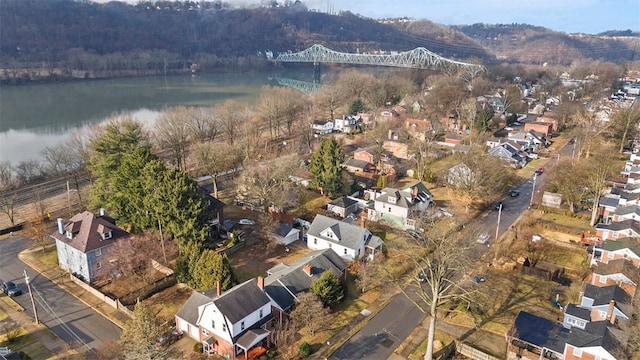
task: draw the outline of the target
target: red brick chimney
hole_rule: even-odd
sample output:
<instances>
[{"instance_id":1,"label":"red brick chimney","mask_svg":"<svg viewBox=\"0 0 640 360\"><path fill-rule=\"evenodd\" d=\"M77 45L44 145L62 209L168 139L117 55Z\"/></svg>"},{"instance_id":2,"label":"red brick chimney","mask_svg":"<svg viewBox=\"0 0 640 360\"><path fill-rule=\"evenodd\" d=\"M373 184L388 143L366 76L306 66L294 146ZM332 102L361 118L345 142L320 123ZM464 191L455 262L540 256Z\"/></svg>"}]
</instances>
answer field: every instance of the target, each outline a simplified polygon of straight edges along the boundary
<instances>
[{"instance_id":1,"label":"red brick chimney","mask_svg":"<svg viewBox=\"0 0 640 360\"><path fill-rule=\"evenodd\" d=\"M264 278L262 276L258 276L257 279L257 283L258 287L262 290L264 290Z\"/></svg>"},{"instance_id":2,"label":"red brick chimney","mask_svg":"<svg viewBox=\"0 0 640 360\"><path fill-rule=\"evenodd\" d=\"M217 297L220 297L222 292L221 287L221 282L218 280L216 283L216 293Z\"/></svg>"},{"instance_id":3,"label":"red brick chimney","mask_svg":"<svg viewBox=\"0 0 640 360\"><path fill-rule=\"evenodd\" d=\"M312 276L312 269L310 265L309 264L305 264L303 267L303 270L307 275Z\"/></svg>"},{"instance_id":4,"label":"red brick chimney","mask_svg":"<svg viewBox=\"0 0 640 360\"><path fill-rule=\"evenodd\" d=\"M606 320L615 321L615 319L612 320L613 316L614 308L615 304L615 300L611 299L613 300L610 300L608 308L606 315Z\"/></svg>"}]
</instances>

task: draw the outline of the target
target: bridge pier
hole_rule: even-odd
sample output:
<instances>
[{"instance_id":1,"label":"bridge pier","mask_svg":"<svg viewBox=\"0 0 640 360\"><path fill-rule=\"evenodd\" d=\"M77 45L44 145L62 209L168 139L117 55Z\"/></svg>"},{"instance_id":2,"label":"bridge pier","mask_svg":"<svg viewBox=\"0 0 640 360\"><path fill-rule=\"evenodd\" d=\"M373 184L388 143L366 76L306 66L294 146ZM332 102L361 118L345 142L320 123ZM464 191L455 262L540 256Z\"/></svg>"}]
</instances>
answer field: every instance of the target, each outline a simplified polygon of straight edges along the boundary
<instances>
[{"instance_id":1,"label":"bridge pier","mask_svg":"<svg viewBox=\"0 0 640 360\"><path fill-rule=\"evenodd\" d=\"M314 82L319 83L321 80L321 69L320 62L314 62L313 65L314 66L313 73Z\"/></svg>"}]
</instances>

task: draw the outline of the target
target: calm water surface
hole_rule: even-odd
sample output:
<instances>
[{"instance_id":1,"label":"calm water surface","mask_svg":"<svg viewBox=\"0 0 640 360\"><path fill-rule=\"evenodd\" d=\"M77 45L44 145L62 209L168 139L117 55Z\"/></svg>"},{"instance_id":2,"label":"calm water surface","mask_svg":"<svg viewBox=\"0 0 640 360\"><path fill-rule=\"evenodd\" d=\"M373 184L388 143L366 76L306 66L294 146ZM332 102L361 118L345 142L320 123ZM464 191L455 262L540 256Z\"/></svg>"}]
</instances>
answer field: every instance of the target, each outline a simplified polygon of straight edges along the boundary
<instances>
[{"instance_id":1,"label":"calm water surface","mask_svg":"<svg viewBox=\"0 0 640 360\"><path fill-rule=\"evenodd\" d=\"M41 158L41 152L47 146L52 146L66 139L73 130L104 121L110 115L117 112L129 112L143 123L150 124L168 107L180 105L199 106L210 106L231 99L251 104L257 99L261 86L269 84L268 74L206 74L194 77L186 76L152 77L87 81L68 83L44 84L0 87L0 161L8 160L14 165L25 160Z\"/></svg>"}]
</instances>

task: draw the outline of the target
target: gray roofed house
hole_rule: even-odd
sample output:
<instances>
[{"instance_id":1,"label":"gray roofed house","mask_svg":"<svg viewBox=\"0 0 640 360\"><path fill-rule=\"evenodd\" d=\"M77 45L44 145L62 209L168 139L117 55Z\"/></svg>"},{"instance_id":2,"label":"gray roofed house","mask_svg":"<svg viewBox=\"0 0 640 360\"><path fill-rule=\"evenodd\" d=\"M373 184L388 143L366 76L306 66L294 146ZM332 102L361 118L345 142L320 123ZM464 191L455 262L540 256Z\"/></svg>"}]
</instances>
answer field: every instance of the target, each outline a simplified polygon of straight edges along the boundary
<instances>
[{"instance_id":1,"label":"gray roofed house","mask_svg":"<svg viewBox=\"0 0 640 360\"><path fill-rule=\"evenodd\" d=\"M278 223L278 224L273 234L271 234L272 238L279 244L284 245L288 245L300 239L300 230L295 228L288 224L284 223Z\"/></svg>"},{"instance_id":2,"label":"gray roofed house","mask_svg":"<svg viewBox=\"0 0 640 360\"><path fill-rule=\"evenodd\" d=\"M616 359L613 355L618 350L622 349L622 344L626 342L627 334L626 334L608 321L594 321L586 324L585 330L572 328L568 336L565 354L574 354L579 351L587 358Z\"/></svg>"},{"instance_id":3,"label":"gray roofed house","mask_svg":"<svg viewBox=\"0 0 640 360\"><path fill-rule=\"evenodd\" d=\"M357 210L358 206L358 201L347 196L342 196L330 202L327 206L327 212L340 216L344 218L353 213Z\"/></svg>"},{"instance_id":4,"label":"gray roofed house","mask_svg":"<svg viewBox=\"0 0 640 360\"><path fill-rule=\"evenodd\" d=\"M631 315L631 297L623 289L616 285L600 287L586 283L580 303L580 307L587 308L592 310L592 320L610 320L612 315L618 318L628 319ZM595 318L594 314L600 317L599 319ZM598 313L594 313L594 310L598 310Z\"/></svg>"},{"instance_id":5,"label":"gray roofed house","mask_svg":"<svg viewBox=\"0 0 640 360\"><path fill-rule=\"evenodd\" d=\"M374 201L374 209L369 210L369 219L375 221L382 220L392 225L406 229L415 229L415 221L412 217L421 212L426 211L433 202L433 196L423 183L419 182L403 190L389 188L385 188L378 194L374 193L370 196Z\"/></svg>"},{"instance_id":6,"label":"gray roofed house","mask_svg":"<svg viewBox=\"0 0 640 360\"><path fill-rule=\"evenodd\" d=\"M619 206L615 208L613 219L614 222L618 222L626 220L633 220L635 221L640 220L640 205L634 205L632 206Z\"/></svg>"},{"instance_id":7,"label":"gray roofed house","mask_svg":"<svg viewBox=\"0 0 640 360\"><path fill-rule=\"evenodd\" d=\"M592 285L601 286L605 286L617 284L619 286L632 297L636 291L638 282L640 282L640 269L632 261L625 259L615 259L605 263L601 262L597 262L590 280Z\"/></svg>"},{"instance_id":8,"label":"gray roofed house","mask_svg":"<svg viewBox=\"0 0 640 360\"><path fill-rule=\"evenodd\" d=\"M330 248L340 256L345 259L351 260L364 257L373 258L377 252L381 251L382 241L378 236L373 235L370 231L365 228L322 215L316 215L307 232L307 246L312 249L319 250Z\"/></svg>"},{"instance_id":9,"label":"gray roofed house","mask_svg":"<svg viewBox=\"0 0 640 360\"><path fill-rule=\"evenodd\" d=\"M349 158L344 161L341 165L343 167L349 172L353 173L357 171L367 172L371 169L373 165L370 163L362 160L352 159L354 158Z\"/></svg>"},{"instance_id":10,"label":"gray roofed house","mask_svg":"<svg viewBox=\"0 0 640 360\"><path fill-rule=\"evenodd\" d=\"M583 329L585 328L587 323L591 321L591 310L586 308L579 307L574 304L569 304L564 308L563 326L568 329L570 328L577 327Z\"/></svg>"},{"instance_id":11,"label":"gray roofed house","mask_svg":"<svg viewBox=\"0 0 640 360\"><path fill-rule=\"evenodd\" d=\"M280 310L287 311L295 304L298 294L307 292L313 282L320 277L321 274L327 271L331 271L339 278L344 279L346 270L348 265L343 259L330 249L324 249L310 253L290 264L281 263L268 270L268 276L264 279L265 291Z\"/></svg>"},{"instance_id":12,"label":"gray roofed house","mask_svg":"<svg viewBox=\"0 0 640 360\"><path fill-rule=\"evenodd\" d=\"M246 281L224 292L219 288L202 293L193 293L187 301L176 314L176 328L184 332L190 337L203 344L203 352L207 354L215 353L233 358L242 351L246 352L263 342L269 334L267 330L260 327L272 318L272 304L271 300L264 291L264 279L259 278Z\"/></svg>"},{"instance_id":13,"label":"gray roofed house","mask_svg":"<svg viewBox=\"0 0 640 360\"><path fill-rule=\"evenodd\" d=\"M613 239L619 239L625 237L640 237L640 223L637 222L631 219L622 221L609 223L600 223L596 225L596 231L599 236L604 240Z\"/></svg>"}]
</instances>

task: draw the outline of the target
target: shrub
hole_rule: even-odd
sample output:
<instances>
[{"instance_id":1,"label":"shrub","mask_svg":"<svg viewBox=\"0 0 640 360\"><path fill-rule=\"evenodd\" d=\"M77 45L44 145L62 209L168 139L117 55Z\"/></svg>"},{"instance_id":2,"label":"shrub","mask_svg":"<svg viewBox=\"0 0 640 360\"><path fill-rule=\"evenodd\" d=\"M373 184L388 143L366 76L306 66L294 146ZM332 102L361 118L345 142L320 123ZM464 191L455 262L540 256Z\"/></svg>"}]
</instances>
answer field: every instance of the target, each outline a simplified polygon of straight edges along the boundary
<instances>
[{"instance_id":1,"label":"shrub","mask_svg":"<svg viewBox=\"0 0 640 360\"><path fill-rule=\"evenodd\" d=\"M193 351L197 353L202 353L203 349L203 344L199 342L193 345Z\"/></svg>"},{"instance_id":2,"label":"shrub","mask_svg":"<svg viewBox=\"0 0 640 360\"><path fill-rule=\"evenodd\" d=\"M311 347L307 342L303 342L300 346L300 354L304 357L308 357L311 353Z\"/></svg>"},{"instance_id":3,"label":"shrub","mask_svg":"<svg viewBox=\"0 0 640 360\"><path fill-rule=\"evenodd\" d=\"M267 360L269 359L267 355L261 355L259 359L260 360Z\"/></svg>"},{"instance_id":4,"label":"shrub","mask_svg":"<svg viewBox=\"0 0 640 360\"><path fill-rule=\"evenodd\" d=\"M270 359L272 359L276 357L277 353L275 349L269 349L268 351L267 349L266 356Z\"/></svg>"}]
</instances>

